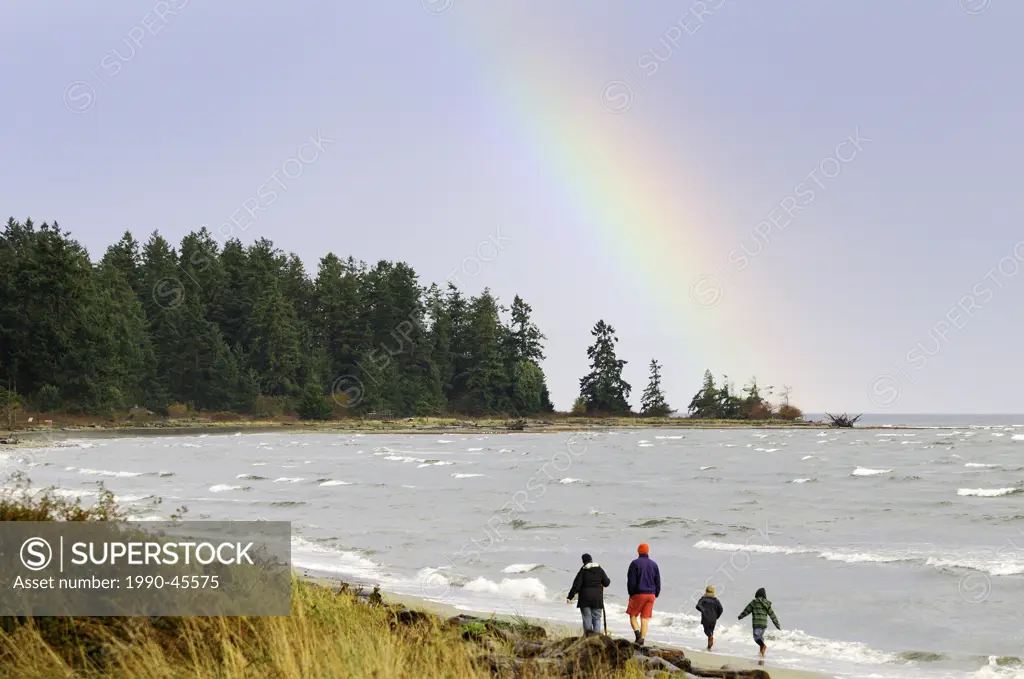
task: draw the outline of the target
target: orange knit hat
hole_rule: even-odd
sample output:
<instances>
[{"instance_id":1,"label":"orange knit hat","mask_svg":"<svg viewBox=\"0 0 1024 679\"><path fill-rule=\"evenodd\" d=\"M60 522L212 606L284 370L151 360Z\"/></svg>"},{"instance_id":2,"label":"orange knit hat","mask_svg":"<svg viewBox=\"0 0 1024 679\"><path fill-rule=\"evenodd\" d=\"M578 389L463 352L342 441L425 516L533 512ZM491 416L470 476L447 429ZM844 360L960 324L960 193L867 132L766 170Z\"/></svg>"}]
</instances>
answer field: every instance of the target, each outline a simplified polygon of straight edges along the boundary
<instances>
[{"instance_id":1,"label":"orange knit hat","mask_svg":"<svg viewBox=\"0 0 1024 679\"><path fill-rule=\"evenodd\" d=\"M641 543L638 548L638 554L644 555L649 553L649 547L647 543Z\"/></svg>"}]
</instances>

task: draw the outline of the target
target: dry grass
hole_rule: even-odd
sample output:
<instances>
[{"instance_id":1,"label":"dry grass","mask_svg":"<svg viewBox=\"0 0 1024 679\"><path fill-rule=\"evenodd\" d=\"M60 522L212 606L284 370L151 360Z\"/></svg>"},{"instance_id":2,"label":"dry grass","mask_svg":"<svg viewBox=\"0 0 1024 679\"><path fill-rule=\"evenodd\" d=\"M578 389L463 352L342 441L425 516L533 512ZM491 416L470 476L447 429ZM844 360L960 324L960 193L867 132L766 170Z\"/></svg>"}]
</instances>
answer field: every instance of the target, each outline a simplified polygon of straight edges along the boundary
<instances>
[{"instance_id":1,"label":"dry grass","mask_svg":"<svg viewBox=\"0 0 1024 679\"><path fill-rule=\"evenodd\" d=\"M10 633L0 632L0 676L24 679L42 679L78 677L113 677L139 679L247 679L372 678L376 679L433 677L454 679L490 676L473 665L473 646L461 639L458 630L444 630L438 622L414 628L392 628L393 614L387 607L373 607L348 594L337 595L329 589L295 581L291 617L244 618L206 617L149 619L141 618L76 619L56 630L50 618L17 627Z\"/></svg>"}]
</instances>

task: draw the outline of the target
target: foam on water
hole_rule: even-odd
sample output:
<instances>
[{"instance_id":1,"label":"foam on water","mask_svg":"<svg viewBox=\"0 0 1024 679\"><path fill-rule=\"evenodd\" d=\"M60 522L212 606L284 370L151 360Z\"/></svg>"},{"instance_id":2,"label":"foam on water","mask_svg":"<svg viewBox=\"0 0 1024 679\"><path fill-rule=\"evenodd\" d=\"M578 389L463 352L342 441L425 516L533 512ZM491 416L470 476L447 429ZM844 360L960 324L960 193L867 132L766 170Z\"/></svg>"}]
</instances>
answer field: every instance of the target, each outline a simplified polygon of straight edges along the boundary
<instances>
[{"instance_id":1,"label":"foam on water","mask_svg":"<svg viewBox=\"0 0 1024 679\"><path fill-rule=\"evenodd\" d=\"M520 579L504 578L499 584L483 577L479 577L465 584L463 589L470 592L493 595L497 595L506 599L533 599L544 601L548 598L546 588L538 578L524 578Z\"/></svg>"},{"instance_id":2,"label":"foam on water","mask_svg":"<svg viewBox=\"0 0 1024 679\"><path fill-rule=\"evenodd\" d=\"M342 486L353 485L353 482L350 482L338 480L327 480L318 484L322 487Z\"/></svg>"},{"instance_id":3,"label":"foam on water","mask_svg":"<svg viewBox=\"0 0 1024 679\"><path fill-rule=\"evenodd\" d=\"M853 476L870 476L891 473L893 469L883 469L885 470L867 468L861 467L857 467L852 473Z\"/></svg>"},{"instance_id":4,"label":"foam on water","mask_svg":"<svg viewBox=\"0 0 1024 679\"><path fill-rule=\"evenodd\" d=\"M454 473L450 475L454 478L462 479L465 478L481 477L485 475L477 473Z\"/></svg>"},{"instance_id":5,"label":"foam on water","mask_svg":"<svg viewBox=\"0 0 1024 679\"><path fill-rule=\"evenodd\" d=\"M79 469L79 473L86 475L94 475L119 478L126 478L135 477L143 475L143 472L113 471L89 469L84 468Z\"/></svg>"},{"instance_id":6,"label":"foam on water","mask_svg":"<svg viewBox=\"0 0 1024 679\"><path fill-rule=\"evenodd\" d=\"M295 567L348 576L366 580L379 579L383 574L381 566L375 562L362 556L356 552L338 549L298 536L293 536L291 541L292 551L292 562Z\"/></svg>"},{"instance_id":7,"label":"foam on water","mask_svg":"<svg viewBox=\"0 0 1024 679\"><path fill-rule=\"evenodd\" d=\"M972 468L995 468L1000 465L995 464L973 463L965 463L963 467Z\"/></svg>"},{"instance_id":8,"label":"foam on water","mask_svg":"<svg viewBox=\"0 0 1024 679\"><path fill-rule=\"evenodd\" d=\"M1017 494L1024 492L1023 488L998 488L994 489L976 488L961 488L956 491L958 496L993 497L998 497Z\"/></svg>"},{"instance_id":9,"label":"foam on water","mask_svg":"<svg viewBox=\"0 0 1024 679\"><path fill-rule=\"evenodd\" d=\"M903 562L916 562L936 568L979 571L994 576L1010 576L1024 573L1024 552L1015 558L989 550L955 553L950 551L940 552L910 549L881 549L869 551L856 551L848 549L799 546L785 546L754 544L726 543L709 540L700 540L693 546L698 549L781 555L814 555L818 558L828 561L852 564L895 564Z\"/></svg>"},{"instance_id":10,"label":"foam on water","mask_svg":"<svg viewBox=\"0 0 1024 679\"><path fill-rule=\"evenodd\" d=\"M245 486L224 484L217 484L210 487L208 491L215 492L220 492L242 490L249 490L249 487Z\"/></svg>"},{"instance_id":11,"label":"foam on water","mask_svg":"<svg viewBox=\"0 0 1024 679\"><path fill-rule=\"evenodd\" d=\"M509 574L516 574L529 572L541 568L543 564L528 563L530 564L512 564L502 569L502 573Z\"/></svg>"}]
</instances>

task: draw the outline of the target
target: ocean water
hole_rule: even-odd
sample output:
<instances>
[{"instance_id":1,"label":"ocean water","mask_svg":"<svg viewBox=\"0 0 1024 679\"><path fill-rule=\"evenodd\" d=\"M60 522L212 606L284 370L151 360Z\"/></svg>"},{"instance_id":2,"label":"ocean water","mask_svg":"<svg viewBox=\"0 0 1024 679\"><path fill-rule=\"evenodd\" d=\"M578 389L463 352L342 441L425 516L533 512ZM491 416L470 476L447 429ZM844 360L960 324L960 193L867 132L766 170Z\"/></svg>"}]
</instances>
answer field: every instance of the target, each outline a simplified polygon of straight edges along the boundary
<instances>
[{"instance_id":1,"label":"ocean water","mask_svg":"<svg viewBox=\"0 0 1024 679\"><path fill-rule=\"evenodd\" d=\"M184 503L190 519L292 520L295 567L446 602L468 610L516 613L577 624L578 612L564 601L583 552L591 553L613 580L606 599L610 630L627 635L625 575L638 543L648 542L664 583L647 639L700 647L704 642L694 604L707 582L715 585L726 611L715 637L717 651L754 658L749 621L735 618L759 586L766 588L784 630L768 632L768 664L823 671L841 678L918 679L1024 677L1024 495L1024 417L977 418L980 423L923 423L914 430L620 430L589 434L405 435L248 434L81 440L33 452L26 471L35 487L53 485L88 502L101 481L142 520L162 518Z\"/></svg>"}]
</instances>

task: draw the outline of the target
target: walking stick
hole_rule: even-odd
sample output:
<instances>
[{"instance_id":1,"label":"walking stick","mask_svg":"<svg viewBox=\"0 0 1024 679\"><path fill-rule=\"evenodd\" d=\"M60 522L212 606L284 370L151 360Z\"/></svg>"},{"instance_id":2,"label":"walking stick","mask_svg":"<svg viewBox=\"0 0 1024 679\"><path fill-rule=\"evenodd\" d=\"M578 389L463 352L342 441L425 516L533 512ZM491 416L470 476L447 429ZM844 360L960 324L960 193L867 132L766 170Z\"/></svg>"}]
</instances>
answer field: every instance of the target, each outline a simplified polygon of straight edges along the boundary
<instances>
[{"instance_id":1,"label":"walking stick","mask_svg":"<svg viewBox=\"0 0 1024 679\"><path fill-rule=\"evenodd\" d=\"M608 633L607 617L606 608L602 607L603 619L604 629L604 633L607 637ZM606 588L602 587L603 591Z\"/></svg>"}]
</instances>

